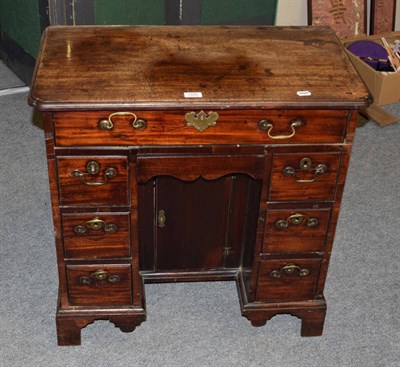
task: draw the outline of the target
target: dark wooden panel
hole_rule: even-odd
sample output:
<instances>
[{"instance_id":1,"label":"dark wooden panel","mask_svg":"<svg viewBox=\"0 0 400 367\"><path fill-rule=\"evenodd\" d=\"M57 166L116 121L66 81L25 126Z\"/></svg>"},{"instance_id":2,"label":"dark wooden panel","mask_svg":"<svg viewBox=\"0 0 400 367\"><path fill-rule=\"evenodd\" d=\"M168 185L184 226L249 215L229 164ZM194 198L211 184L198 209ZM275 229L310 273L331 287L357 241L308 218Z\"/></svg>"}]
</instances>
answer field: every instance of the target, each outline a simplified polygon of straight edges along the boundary
<instances>
[{"instance_id":1,"label":"dark wooden panel","mask_svg":"<svg viewBox=\"0 0 400 367\"><path fill-rule=\"evenodd\" d=\"M130 256L129 227L129 213L99 213L70 214L62 214L63 232L65 258L101 258L124 257ZM88 221L92 221L95 219L105 222L100 224L100 228L93 228ZM79 230L84 229L85 233L80 234ZM115 231L110 225L116 227Z\"/></svg>"},{"instance_id":2,"label":"dark wooden panel","mask_svg":"<svg viewBox=\"0 0 400 367\"><path fill-rule=\"evenodd\" d=\"M284 260L266 260L259 263L258 283L256 293L256 300L264 302L274 302L297 301L310 299L314 298L315 291L317 283L321 261L320 259L294 259ZM308 269L309 273L307 276L299 276L299 272L296 270L291 274L284 273L286 272L281 270L279 279L270 277L271 271L280 270L289 264L294 264L304 269Z\"/></svg>"},{"instance_id":3,"label":"dark wooden panel","mask_svg":"<svg viewBox=\"0 0 400 367\"><path fill-rule=\"evenodd\" d=\"M234 175L232 178L232 187L229 200L228 227L225 243L227 253L224 257L224 267L231 268L241 266L241 258L244 245L247 241L245 237L246 233L246 224L248 217L252 211L256 210L256 207L249 207L250 195L254 195L254 191L250 191L254 181L247 176L241 175Z\"/></svg>"},{"instance_id":4,"label":"dark wooden panel","mask_svg":"<svg viewBox=\"0 0 400 367\"><path fill-rule=\"evenodd\" d=\"M258 216L261 198L262 182L261 180L257 181L251 180L248 195L248 205L247 209L245 229L244 246L243 248L241 264L244 270L245 275L248 276L250 271L253 266L253 260L256 241L257 236Z\"/></svg>"},{"instance_id":5,"label":"dark wooden panel","mask_svg":"<svg viewBox=\"0 0 400 367\"><path fill-rule=\"evenodd\" d=\"M132 303L131 280L131 265L111 265L97 264L95 265L67 265L66 268L68 287L69 301L70 305L77 306L109 306L128 305ZM94 280L92 284L84 284L80 281L81 277L88 277L95 272L100 269L109 273L109 275L118 276L120 280L115 283L110 283L108 279L100 280Z\"/></svg>"},{"instance_id":6,"label":"dark wooden panel","mask_svg":"<svg viewBox=\"0 0 400 367\"><path fill-rule=\"evenodd\" d=\"M161 209L165 212L165 227L157 226L156 238L157 250L156 270L182 270L186 269L197 270L223 267L224 263L223 248L226 244L229 215L229 208L232 185L232 176L212 181L201 179L191 182L184 182L171 177L156 178L156 216ZM240 254L235 253L237 267Z\"/></svg>"},{"instance_id":7,"label":"dark wooden panel","mask_svg":"<svg viewBox=\"0 0 400 367\"><path fill-rule=\"evenodd\" d=\"M148 270L146 271L154 270L155 252L155 232L156 228L155 207L155 199L154 180L150 180L143 184L138 185L138 222L139 254L140 270Z\"/></svg>"},{"instance_id":8,"label":"dark wooden panel","mask_svg":"<svg viewBox=\"0 0 400 367\"><path fill-rule=\"evenodd\" d=\"M308 252L314 252L323 251L325 242L330 214L330 209L313 210L307 209L297 209L292 208L283 210L267 210L266 219L266 225L264 233L264 244L262 250L263 253L285 253ZM296 216L301 219L297 225L295 216ZM304 216L302 220L299 214Z\"/></svg>"},{"instance_id":9,"label":"dark wooden panel","mask_svg":"<svg viewBox=\"0 0 400 367\"><path fill-rule=\"evenodd\" d=\"M301 201L308 200L333 200L335 196L336 184L340 161L341 153L308 153L282 154L274 154L269 199L270 201L286 200ZM310 158L312 162L308 169L305 170L300 168L300 161L304 158ZM326 166L326 172L319 175L315 174L315 168L322 163ZM288 176L283 173L286 167L293 167L295 171L295 176ZM313 182L299 182L299 180L313 180Z\"/></svg>"},{"instance_id":10,"label":"dark wooden panel","mask_svg":"<svg viewBox=\"0 0 400 367\"><path fill-rule=\"evenodd\" d=\"M208 156L180 156L171 157L167 156L149 157L139 157L138 162L138 176L139 182L145 182L150 178L156 176L173 176L183 180L192 181L200 177L210 180L234 173L245 173L256 179L262 177L263 171L264 156L260 155L254 156L225 156L212 155Z\"/></svg>"},{"instance_id":11,"label":"dark wooden panel","mask_svg":"<svg viewBox=\"0 0 400 367\"><path fill-rule=\"evenodd\" d=\"M73 206L115 206L128 205L128 194L127 157L111 157L94 156L90 157L57 157L60 193L60 205ZM116 176L108 179L106 184L99 186L89 186L83 183L79 178L72 175L73 171L78 170L83 173L86 173L86 164L91 161L97 161L100 165L100 170L98 174L93 176L89 175L84 177L85 182L92 183L100 183L106 181L104 176L107 168L115 168L117 172Z\"/></svg>"},{"instance_id":12,"label":"dark wooden panel","mask_svg":"<svg viewBox=\"0 0 400 367\"><path fill-rule=\"evenodd\" d=\"M142 130L135 130L132 126L133 116L112 116L113 128L109 130L99 130L99 121L108 118L114 111L74 112L60 112L54 113L54 122L56 129L56 141L58 146L67 146L134 145L229 144L263 144L278 143L282 144L301 143L338 143L343 141L347 122L348 111L342 110L316 110L312 111L300 110L246 110L218 110L219 117L215 125L201 132L188 125L185 119L185 114L191 110L184 110L180 111L125 111L136 115L138 119L143 119L147 121L147 127ZM260 120L269 120L273 126L269 132L270 137L266 131L259 128ZM303 126L292 129L291 124L297 120L302 120ZM279 136L291 136L285 139L273 139Z\"/></svg>"},{"instance_id":13,"label":"dark wooden panel","mask_svg":"<svg viewBox=\"0 0 400 367\"><path fill-rule=\"evenodd\" d=\"M224 106L235 106L239 108L321 108L363 108L368 104L368 92L347 57L334 32L328 27L221 27L216 26L136 27L47 27L43 41L37 69L29 99L32 104L43 110L102 109L150 108L155 109ZM184 92L202 92L202 98L185 98ZM305 90L311 93L305 97L296 93Z\"/></svg>"}]
</instances>

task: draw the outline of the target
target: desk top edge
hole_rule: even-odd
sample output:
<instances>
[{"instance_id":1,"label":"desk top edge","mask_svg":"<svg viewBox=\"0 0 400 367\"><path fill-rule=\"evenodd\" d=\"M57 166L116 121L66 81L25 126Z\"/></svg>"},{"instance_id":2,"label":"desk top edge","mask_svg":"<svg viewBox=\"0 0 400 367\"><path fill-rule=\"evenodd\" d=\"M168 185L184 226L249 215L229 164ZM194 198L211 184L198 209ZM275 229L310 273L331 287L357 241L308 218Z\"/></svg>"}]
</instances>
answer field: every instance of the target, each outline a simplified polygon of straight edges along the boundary
<instances>
[{"instance_id":1,"label":"desk top edge","mask_svg":"<svg viewBox=\"0 0 400 367\"><path fill-rule=\"evenodd\" d=\"M60 26L47 27L44 34L29 97L30 104L42 111L120 109L139 109L214 108L219 109L232 108L245 109L303 108L356 109L365 108L370 102L369 94L347 57L334 32L329 27L225 26ZM184 91L203 91L204 98L185 99ZM305 65L304 52L312 57L322 54L316 65ZM291 69L281 65L279 61L286 60L288 56L292 56L297 67ZM126 62L130 57L121 60L120 55L125 53L129 56L139 55L137 62ZM311 96L299 97L296 93L301 89L311 89ZM137 48L129 48L133 37L138 44ZM98 68L93 60L88 57L91 53L98 62ZM293 52L285 47L284 41L292 48ZM116 48L105 49L107 43ZM216 46L212 44L217 40L221 43ZM263 53L256 47L263 46ZM132 82L127 83L120 75ZM143 48L151 54L146 56ZM326 58L331 54L333 61ZM304 88L299 87L304 81Z\"/></svg>"}]
</instances>

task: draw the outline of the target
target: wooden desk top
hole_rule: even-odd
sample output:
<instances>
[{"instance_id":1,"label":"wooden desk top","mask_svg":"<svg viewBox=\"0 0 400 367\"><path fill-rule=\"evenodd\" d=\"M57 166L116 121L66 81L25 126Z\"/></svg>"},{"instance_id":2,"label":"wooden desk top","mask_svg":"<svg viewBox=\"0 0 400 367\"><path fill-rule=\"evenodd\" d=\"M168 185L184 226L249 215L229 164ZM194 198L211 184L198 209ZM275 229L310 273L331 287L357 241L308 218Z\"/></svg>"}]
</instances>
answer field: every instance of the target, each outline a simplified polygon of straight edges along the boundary
<instances>
[{"instance_id":1,"label":"wooden desk top","mask_svg":"<svg viewBox=\"0 0 400 367\"><path fill-rule=\"evenodd\" d=\"M31 104L42 110L101 109L109 108L158 109L199 107L244 108L362 108L368 104L368 92L353 68L333 31L326 27L271 27L173 26L93 26L69 27L48 27L45 33L29 99ZM202 92L202 98L184 98L184 92ZM310 96L298 96L297 91L310 91Z\"/></svg>"}]
</instances>

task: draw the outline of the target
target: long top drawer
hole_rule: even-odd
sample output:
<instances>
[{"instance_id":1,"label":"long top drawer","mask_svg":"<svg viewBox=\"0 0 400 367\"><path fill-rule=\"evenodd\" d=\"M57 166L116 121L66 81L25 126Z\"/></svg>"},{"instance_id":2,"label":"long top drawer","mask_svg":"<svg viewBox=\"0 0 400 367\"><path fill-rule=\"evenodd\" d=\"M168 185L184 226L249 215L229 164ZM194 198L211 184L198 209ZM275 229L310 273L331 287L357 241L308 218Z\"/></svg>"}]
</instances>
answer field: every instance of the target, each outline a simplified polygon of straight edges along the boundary
<instances>
[{"instance_id":1,"label":"long top drawer","mask_svg":"<svg viewBox=\"0 0 400 367\"><path fill-rule=\"evenodd\" d=\"M176 110L172 111L98 111L76 112L54 112L54 118L56 146L113 146L162 145L220 144L268 144L319 143L341 143L344 139L347 125L348 111L344 110L203 110L189 111Z\"/></svg>"}]
</instances>

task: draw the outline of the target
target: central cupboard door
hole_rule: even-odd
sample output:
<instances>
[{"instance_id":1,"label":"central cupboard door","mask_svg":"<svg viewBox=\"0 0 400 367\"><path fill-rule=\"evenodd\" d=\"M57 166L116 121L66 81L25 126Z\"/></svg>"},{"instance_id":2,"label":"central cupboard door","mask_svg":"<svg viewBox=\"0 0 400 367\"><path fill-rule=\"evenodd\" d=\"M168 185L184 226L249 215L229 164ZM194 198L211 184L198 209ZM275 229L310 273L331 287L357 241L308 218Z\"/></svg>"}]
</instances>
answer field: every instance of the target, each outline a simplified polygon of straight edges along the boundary
<instances>
[{"instance_id":1,"label":"central cupboard door","mask_svg":"<svg viewBox=\"0 0 400 367\"><path fill-rule=\"evenodd\" d=\"M249 213L258 213L258 205L253 198L258 193L260 181L257 172L262 172L263 156L242 157L229 157L207 157L163 159L158 160L146 159L139 159L138 213L139 227L140 269L146 271L164 272L168 271L187 272L194 272L199 270L233 268L241 266L244 246L250 237L248 232L255 229L254 221Z\"/></svg>"},{"instance_id":2,"label":"central cupboard door","mask_svg":"<svg viewBox=\"0 0 400 367\"><path fill-rule=\"evenodd\" d=\"M215 180L209 181L200 178L195 181L187 182L171 177L157 177L155 186L156 194L156 208L157 226L156 232L157 270L192 270L206 268L220 268L229 263L233 266L237 266L240 254L240 242L232 238L232 219L230 215L234 212L233 204L235 192L235 177L230 176Z\"/></svg>"}]
</instances>

